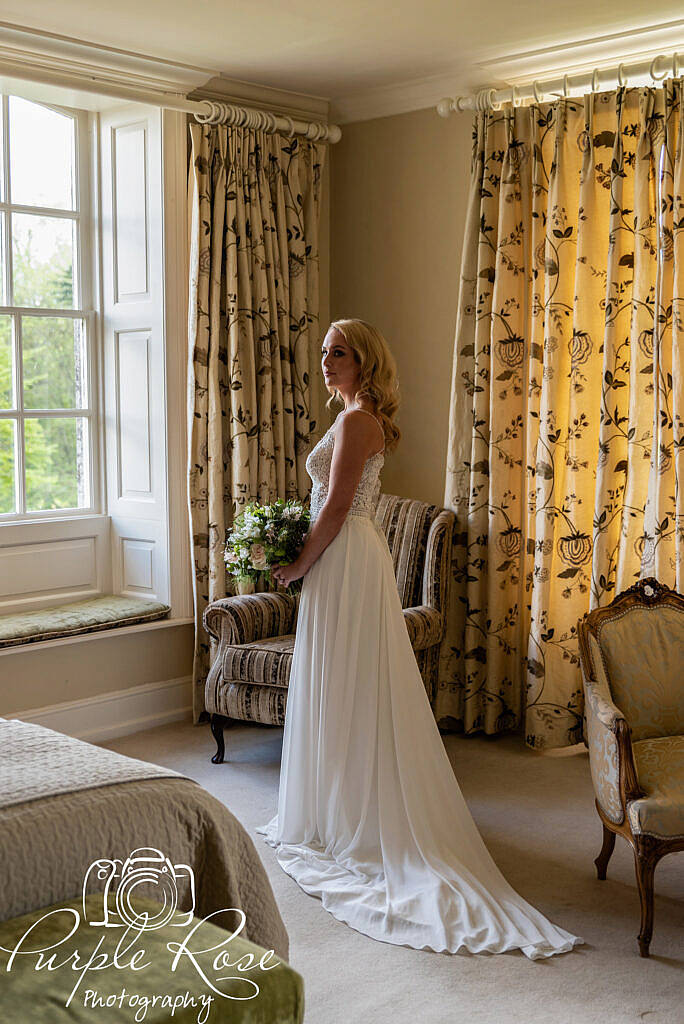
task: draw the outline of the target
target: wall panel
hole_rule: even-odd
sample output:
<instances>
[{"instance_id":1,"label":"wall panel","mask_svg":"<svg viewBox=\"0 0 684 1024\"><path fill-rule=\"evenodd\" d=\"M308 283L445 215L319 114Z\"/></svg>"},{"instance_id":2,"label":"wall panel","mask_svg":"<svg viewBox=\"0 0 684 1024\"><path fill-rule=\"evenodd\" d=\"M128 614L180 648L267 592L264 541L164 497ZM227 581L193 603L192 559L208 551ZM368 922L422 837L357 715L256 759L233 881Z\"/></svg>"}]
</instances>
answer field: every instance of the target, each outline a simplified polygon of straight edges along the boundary
<instances>
[{"instance_id":1,"label":"wall panel","mask_svg":"<svg viewBox=\"0 0 684 1024\"><path fill-rule=\"evenodd\" d=\"M111 570L109 548L110 522L105 515L52 522L4 525L0 534L0 614L11 614L94 597L111 587Z\"/></svg>"}]
</instances>

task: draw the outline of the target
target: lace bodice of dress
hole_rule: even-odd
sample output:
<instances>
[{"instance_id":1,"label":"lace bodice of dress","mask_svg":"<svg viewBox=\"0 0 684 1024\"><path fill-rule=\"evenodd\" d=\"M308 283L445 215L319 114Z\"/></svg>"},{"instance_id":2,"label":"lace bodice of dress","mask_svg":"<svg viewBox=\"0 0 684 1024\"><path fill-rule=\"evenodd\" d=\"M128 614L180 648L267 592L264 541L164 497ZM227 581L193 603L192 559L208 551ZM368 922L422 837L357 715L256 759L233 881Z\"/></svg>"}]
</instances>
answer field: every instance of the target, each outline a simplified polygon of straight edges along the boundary
<instances>
[{"instance_id":1,"label":"lace bodice of dress","mask_svg":"<svg viewBox=\"0 0 684 1024\"><path fill-rule=\"evenodd\" d=\"M312 521L316 518L328 495L330 471L334 446L335 429L340 417L340 415L311 451L306 461L306 468L313 482L311 494L310 512ZM384 461L384 450L369 456L366 462L348 514L374 518L380 493L380 474Z\"/></svg>"}]
</instances>

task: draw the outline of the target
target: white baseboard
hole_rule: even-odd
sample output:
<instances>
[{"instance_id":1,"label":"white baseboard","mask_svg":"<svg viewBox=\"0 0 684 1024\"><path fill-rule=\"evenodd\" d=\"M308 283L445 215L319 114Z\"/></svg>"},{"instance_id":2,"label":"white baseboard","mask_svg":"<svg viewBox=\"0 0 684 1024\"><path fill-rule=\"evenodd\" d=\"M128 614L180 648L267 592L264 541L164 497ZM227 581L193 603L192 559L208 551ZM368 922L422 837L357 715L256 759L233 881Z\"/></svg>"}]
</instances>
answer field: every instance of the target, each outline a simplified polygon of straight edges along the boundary
<instances>
[{"instance_id":1,"label":"white baseboard","mask_svg":"<svg viewBox=\"0 0 684 1024\"><path fill-rule=\"evenodd\" d=\"M153 683L83 699L7 715L4 717L38 724L74 737L96 743L173 722L192 718L192 679L188 676Z\"/></svg>"}]
</instances>

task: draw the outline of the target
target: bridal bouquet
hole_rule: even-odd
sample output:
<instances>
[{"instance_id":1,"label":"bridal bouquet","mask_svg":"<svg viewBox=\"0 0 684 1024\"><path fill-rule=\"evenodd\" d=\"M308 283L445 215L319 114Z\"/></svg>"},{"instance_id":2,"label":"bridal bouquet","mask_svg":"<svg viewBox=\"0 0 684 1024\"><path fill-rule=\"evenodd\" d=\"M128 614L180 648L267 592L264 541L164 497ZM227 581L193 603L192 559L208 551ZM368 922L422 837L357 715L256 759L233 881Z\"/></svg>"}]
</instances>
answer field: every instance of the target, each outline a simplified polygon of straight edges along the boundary
<instances>
[{"instance_id":1,"label":"bridal bouquet","mask_svg":"<svg viewBox=\"0 0 684 1024\"><path fill-rule=\"evenodd\" d=\"M302 547L310 522L310 511L300 502L290 499L286 501L280 499L270 505L248 504L235 519L227 538L224 557L228 570L238 585L256 581L261 572L271 584L270 567L276 564L289 564L296 559ZM288 589L300 590L301 580L293 582Z\"/></svg>"}]
</instances>

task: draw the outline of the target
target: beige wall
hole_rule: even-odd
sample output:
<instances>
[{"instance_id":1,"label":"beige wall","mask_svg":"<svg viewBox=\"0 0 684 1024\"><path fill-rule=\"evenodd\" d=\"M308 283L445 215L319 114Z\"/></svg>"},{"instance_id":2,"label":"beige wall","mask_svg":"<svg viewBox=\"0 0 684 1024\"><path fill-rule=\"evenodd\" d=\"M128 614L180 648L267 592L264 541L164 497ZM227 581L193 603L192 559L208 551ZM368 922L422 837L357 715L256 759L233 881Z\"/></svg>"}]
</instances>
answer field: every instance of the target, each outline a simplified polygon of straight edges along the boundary
<instances>
[{"instance_id":1,"label":"beige wall","mask_svg":"<svg viewBox=\"0 0 684 1024\"><path fill-rule=\"evenodd\" d=\"M443 500L452 355L471 152L471 114L458 114L442 120L433 108L344 126L342 140L331 148L331 318L360 317L373 323L386 335L398 362L402 404L398 419L403 436L396 452L387 459L382 478L383 490L441 504Z\"/></svg>"},{"instance_id":2,"label":"beige wall","mask_svg":"<svg viewBox=\"0 0 684 1024\"><path fill-rule=\"evenodd\" d=\"M325 403L329 397L321 371L320 358L320 345L331 319L330 294L330 237L331 203L330 185L331 169L331 153L335 146L328 146L322 177L321 205L319 235L319 326L318 335L313 344L315 364L312 374L312 387L316 389L317 427L312 440L317 441L331 423L331 414L325 407Z\"/></svg>"},{"instance_id":3,"label":"beige wall","mask_svg":"<svg viewBox=\"0 0 684 1024\"><path fill-rule=\"evenodd\" d=\"M151 683L174 680L190 676L192 672L193 644L193 624L179 624L120 635L104 631L95 635L75 638L71 642L10 648L0 653L0 716L35 710L66 702L82 700Z\"/></svg>"}]
</instances>

